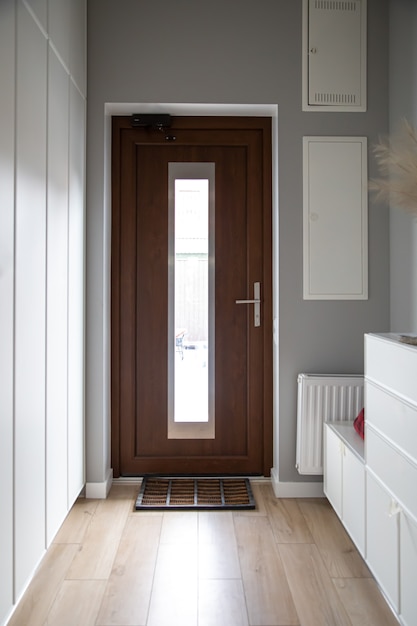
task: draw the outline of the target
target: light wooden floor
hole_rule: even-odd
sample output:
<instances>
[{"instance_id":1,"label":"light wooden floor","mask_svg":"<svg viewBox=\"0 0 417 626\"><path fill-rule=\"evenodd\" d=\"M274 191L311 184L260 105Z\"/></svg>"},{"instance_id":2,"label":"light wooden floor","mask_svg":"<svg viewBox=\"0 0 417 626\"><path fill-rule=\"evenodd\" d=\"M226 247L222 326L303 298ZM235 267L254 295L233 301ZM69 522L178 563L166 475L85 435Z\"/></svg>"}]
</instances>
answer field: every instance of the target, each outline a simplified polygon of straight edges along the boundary
<instances>
[{"instance_id":1,"label":"light wooden floor","mask_svg":"<svg viewBox=\"0 0 417 626\"><path fill-rule=\"evenodd\" d=\"M253 483L253 489L257 504L256 512L137 512L132 509L139 486L129 485L114 485L107 500L79 500L74 506L41 564L35 577L10 621L10 626L278 626L393 626L398 624L381 595L366 566L330 506L325 499L275 499L270 483Z\"/></svg>"}]
</instances>

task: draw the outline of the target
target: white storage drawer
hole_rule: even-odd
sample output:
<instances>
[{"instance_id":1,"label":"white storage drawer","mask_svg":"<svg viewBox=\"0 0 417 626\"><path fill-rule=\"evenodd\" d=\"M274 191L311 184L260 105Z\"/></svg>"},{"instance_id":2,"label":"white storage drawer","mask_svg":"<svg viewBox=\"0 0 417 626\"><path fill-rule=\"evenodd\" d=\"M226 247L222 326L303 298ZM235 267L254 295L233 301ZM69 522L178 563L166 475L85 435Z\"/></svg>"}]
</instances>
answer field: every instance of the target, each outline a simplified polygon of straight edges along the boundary
<instances>
[{"instance_id":1,"label":"white storage drawer","mask_svg":"<svg viewBox=\"0 0 417 626\"><path fill-rule=\"evenodd\" d=\"M374 335L365 335L365 370L367 379L376 382L397 394L403 399L407 399L412 403L417 404L417 381L416 377L417 365L417 348L406 344L401 343L395 339L399 335L388 335L383 337Z\"/></svg>"},{"instance_id":2,"label":"white storage drawer","mask_svg":"<svg viewBox=\"0 0 417 626\"><path fill-rule=\"evenodd\" d=\"M366 381L365 386L366 408L366 424L372 425L386 437L412 457L417 459L417 406L404 401L402 402L395 396L381 388L372 382Z\"/></svg>"},{"instance_id":3,"label":"white storage drawer","mask_svg":"<svg viewBox=\"0 0 417 626\"><path fill-rule=\"evenodd\" d=\"M367 465L378 477L396 497L396 498L413 516L417 518L417 465L410 459L402 454L388 442L381 437L377 432L372 429L372 426L367 426L365 442Z\"/></svg>"}]
</instances>

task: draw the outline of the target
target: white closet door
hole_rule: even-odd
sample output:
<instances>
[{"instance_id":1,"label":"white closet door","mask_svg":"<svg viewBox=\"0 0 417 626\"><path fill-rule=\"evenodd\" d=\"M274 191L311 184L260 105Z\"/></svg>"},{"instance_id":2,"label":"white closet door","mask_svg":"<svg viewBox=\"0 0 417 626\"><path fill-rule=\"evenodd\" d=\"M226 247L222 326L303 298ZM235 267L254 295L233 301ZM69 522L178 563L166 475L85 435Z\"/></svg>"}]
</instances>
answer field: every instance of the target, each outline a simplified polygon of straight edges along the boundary
<instances>
[{"instance_id":1,"label":"white closet door","mask_svg":"<svg viewBox=\"0 0 417 626\"><path fill-rule=\"evenodd\" d=\"M19 595L32 575L45 549L45 415L46 273L46 178L47 41L23 3L18 3L17 22L18 52L17 59L16 122L18 130L16 141L15 299L15 444L14 448L15 484L14 492L15 510L15 594Z\"/></svg>"},{"instance_id":2,"label":"white closet door","mask_svg":"<svg viewBox=\"0 0 417 626\"><path fill-rule=\"evenodd\" d=\"M85 228L85 100L71 81L70 86L70 122L69 155L70 162L69 175L69 186L68 279L69 296L68 307L68 508L70 508L79 494L84 484L84 355L84 336L85 250L84 246Z\"/></svg>"},{"instance_id":3,"label":"white closet door","mask_svg":"<svg viewBox=\"0 0 417 626\"><path fill-rule=\"evenodd\" d=\"M0 404L0 494L2 506L0 521L0 617L9 613L13 602L13 329L14 307L14 142L15 78L14 74L15 44L15 8L13 0L3 0L0 4L0 83L0 109L2 113L0 117L1 157L0 162L0 196L1 200L0 217L0 376L1 383ZM3 62L6 58L10 62Z\"/></svg>"},{"instance_id":4,"label":"white closet door","mask_svg":"<svg viewBox=\"0 0 417 626\"><path fill-rule=\"evenodd\" d=\"M67 505L67 470L68 466L67 451L67 377L68 325L67 321L68 299L68 128L69 104L69 77L52 48L49 47L48 129L47 252L47 374L46 403L47 429L46 433L47 449L47 472L46 476L47 496L47 546L51 543L68 510Z\"/></svg>"}]
</instances>

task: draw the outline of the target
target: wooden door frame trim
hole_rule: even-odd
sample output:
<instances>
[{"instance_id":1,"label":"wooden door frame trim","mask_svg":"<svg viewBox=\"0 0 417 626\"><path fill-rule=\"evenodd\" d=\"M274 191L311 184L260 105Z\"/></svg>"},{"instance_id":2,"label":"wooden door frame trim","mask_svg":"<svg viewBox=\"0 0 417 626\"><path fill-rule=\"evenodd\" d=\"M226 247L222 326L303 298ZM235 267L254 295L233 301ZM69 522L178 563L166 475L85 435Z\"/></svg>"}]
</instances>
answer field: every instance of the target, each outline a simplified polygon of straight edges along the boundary
<instances>
[{"instance_id":1,"label":"wooden door frame trim","mask_svg":"<svg viewBox=\"0 0 417 626\"><path fill-rule=\"evenodd\" d=\"M263 428L264 439L263 444L263 470L264 476L269 476L273 464L274 448L274 381L274 364L273 343L274 277L273 267L274 263L274 247L273 216L275 212L273 186L274 147L272 135L274 131L274 116L269 115L261 117L272 117L272 134L264 134L264 158L266 163L270 162L272 167L264 168L263 192L264 196L263 201L265 205L270 207L270 211L265 211L263 228L265 256L271 259L271 263L264 267L263 283L265 287L264 296L264 322L266 326L264 336L264 367L267 374L264 386L264 414L269 417L264 419ZM111 171L111 220L112 226L111 249L111 293L119 289L118 262L114 263L114 259L119 259L119 199L120 195L118 159L113 158L113 154L119 154L120 148L120 127L119 132L111 133L112 148ZM119 382L118 375L114 376L115 364L119 359L119 341L110 328L111 354L111 444L112 464L115 477L120 476L120 429L119 406ZM111 297L111 327L119 321L119 311L115 304L120 299ZM240 117L230 113L227 117Z\"/></svg>"}]
</instances>

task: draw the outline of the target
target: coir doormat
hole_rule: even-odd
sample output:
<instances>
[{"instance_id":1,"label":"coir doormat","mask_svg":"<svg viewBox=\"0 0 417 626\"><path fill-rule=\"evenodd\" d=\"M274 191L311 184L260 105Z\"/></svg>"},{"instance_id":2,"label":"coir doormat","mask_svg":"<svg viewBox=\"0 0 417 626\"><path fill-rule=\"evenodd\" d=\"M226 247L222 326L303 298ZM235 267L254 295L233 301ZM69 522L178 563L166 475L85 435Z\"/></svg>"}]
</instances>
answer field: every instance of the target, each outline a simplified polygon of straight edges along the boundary
<instances>
[{"instance_id":1,"label":"coir doormat","mask_svg":"<svg viewBox=\"0 0 417 626\"><path fill-rule=\"evenodd\" d=\"M253 509L256 507L249 479L243 478L169 478L150 476L144 478L135 505L136 510L238 510Z\"/></svg>"}]
</instances>

